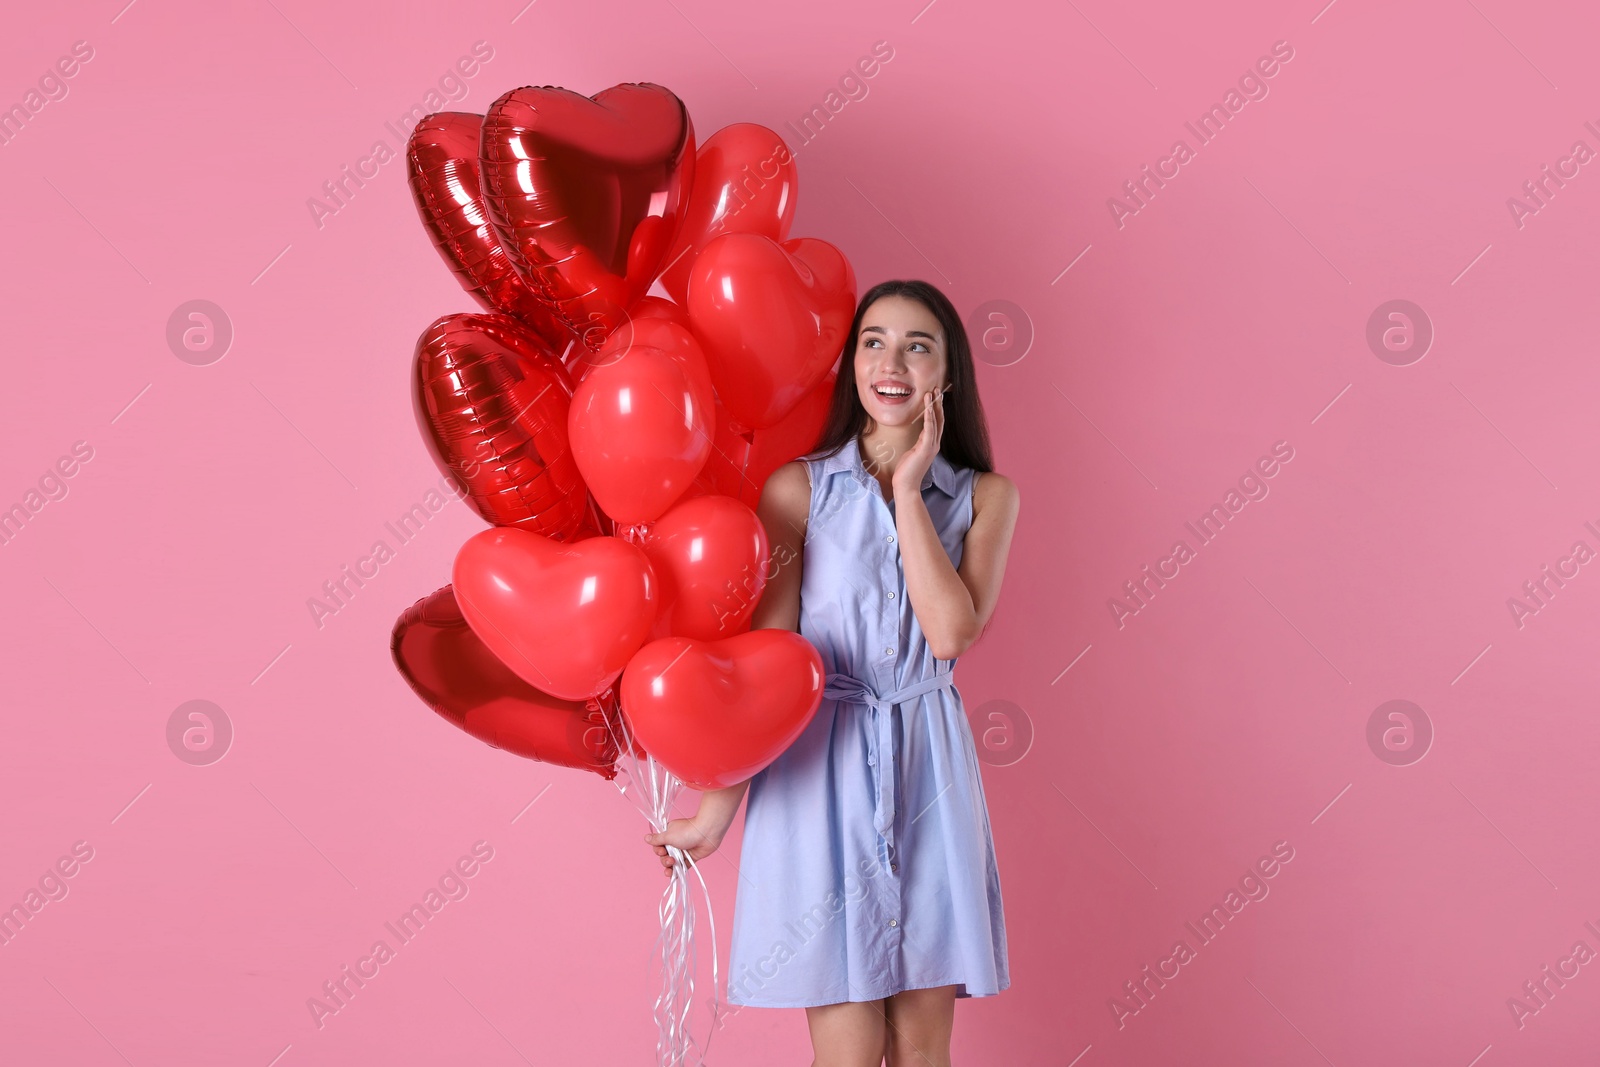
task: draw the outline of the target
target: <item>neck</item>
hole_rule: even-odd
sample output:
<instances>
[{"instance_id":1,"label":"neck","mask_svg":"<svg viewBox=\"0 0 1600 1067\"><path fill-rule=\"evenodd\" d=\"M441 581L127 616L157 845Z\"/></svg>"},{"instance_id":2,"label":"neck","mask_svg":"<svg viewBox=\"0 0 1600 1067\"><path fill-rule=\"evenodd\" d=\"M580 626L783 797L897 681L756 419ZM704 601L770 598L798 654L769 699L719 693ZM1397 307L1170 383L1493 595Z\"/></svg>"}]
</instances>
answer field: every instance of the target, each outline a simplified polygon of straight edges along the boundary
<instances>
[{"instance_id":1,"label":"neck","mask_svg":"<svg viewBox=\"0 0 1600 1067\"><path fill-rule=\"evenodd\" d=\"M898 468L899 462L914 446L921 433L922 421L921 417L904 427L891 427L876 423L871 428L860 435L860 448L864 467L885 485L889 484Z\"/></svg>"}]
</instances>

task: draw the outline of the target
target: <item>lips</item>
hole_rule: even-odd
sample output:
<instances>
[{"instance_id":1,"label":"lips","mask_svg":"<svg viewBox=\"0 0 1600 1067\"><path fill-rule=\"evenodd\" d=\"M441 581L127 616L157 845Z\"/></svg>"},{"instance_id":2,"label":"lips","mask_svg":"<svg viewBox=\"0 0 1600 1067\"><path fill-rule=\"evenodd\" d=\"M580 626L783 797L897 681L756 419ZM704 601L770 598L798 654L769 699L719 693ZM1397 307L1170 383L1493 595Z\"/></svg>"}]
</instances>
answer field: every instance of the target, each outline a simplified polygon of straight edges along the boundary
<instances>
[{"instance_id":1,"label":"lips","mask_svg":"<svg viewBox=\"0 0 1600 1067\"><path fill-rule=\"evenodd\" d=\"M872 387L875 394L883 402L889 404L895 404L904 402L910 399L914 393L912 386L907 383L891 379L883 379L873 383Z\"/></svg>"}]
</instances>

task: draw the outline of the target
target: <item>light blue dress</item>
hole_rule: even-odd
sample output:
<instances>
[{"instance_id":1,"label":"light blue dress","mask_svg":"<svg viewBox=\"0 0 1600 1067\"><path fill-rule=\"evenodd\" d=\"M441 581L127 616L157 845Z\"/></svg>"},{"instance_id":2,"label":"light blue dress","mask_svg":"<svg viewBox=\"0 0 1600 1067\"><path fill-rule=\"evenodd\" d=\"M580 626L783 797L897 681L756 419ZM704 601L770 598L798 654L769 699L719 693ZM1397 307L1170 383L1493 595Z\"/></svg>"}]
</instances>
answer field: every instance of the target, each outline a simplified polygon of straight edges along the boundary
<instances>
[{"instance_id":1,"label":"light blue dress","mask_svg":"<svg viewBox=\"0 0 1600 1067\"><path fill-rule=\"evenodd\" d=\"M766 1007L803 1007L882 998L904 990L955 984L958 997L991 996L1011 985L999 877L974 741L952 673L956 661L934 659L909 602L893 512L853 439L833 457L806 460L811 479L811 504L803 556L799 632L819 650L828 677L820 707L802 735L750 782L733 924L727 998L733 1004ZM972 486L977 473L937 455L922 483L922 496L952 564L959 567L973 513Z\"/></svg>"}]
</instances>

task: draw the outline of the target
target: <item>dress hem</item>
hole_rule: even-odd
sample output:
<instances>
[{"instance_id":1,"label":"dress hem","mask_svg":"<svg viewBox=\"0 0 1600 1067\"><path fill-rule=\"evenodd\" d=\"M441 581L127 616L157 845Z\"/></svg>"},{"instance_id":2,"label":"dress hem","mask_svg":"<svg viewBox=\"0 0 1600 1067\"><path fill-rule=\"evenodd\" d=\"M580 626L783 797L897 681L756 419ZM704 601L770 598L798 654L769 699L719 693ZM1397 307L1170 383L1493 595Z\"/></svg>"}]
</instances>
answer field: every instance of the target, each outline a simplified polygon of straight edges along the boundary
<instances>
[{"instance_id":1,"label":"dress hem","mask_svg":"<svg viewBox=\"0 0 1600 1067\"><path fill-rule=\"evenodd\" d=\"M775 1009L820 1007L843 1003L864 1003L879 1000L903 992L949 985L967 985L959 980L944 980L896 989L886 989L883 993L870 994L859 1000L796 1001L776 1002L738 1001L729 996L727 1003L740 1007L771 1008ZM968 999L995 996L1011 987L1009 978L995 988L979 991L970 990L965 994L957 993L957 999Z\"/></svg>"}]
</instances>

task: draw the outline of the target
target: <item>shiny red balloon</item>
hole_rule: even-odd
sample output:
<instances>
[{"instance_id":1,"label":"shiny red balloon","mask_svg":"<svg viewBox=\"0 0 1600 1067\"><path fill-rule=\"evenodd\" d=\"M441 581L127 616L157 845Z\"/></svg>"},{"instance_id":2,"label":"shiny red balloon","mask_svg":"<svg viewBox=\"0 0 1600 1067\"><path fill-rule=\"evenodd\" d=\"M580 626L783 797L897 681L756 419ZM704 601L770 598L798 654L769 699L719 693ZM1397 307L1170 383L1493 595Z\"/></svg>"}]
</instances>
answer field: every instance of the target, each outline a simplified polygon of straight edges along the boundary
<instances>
[{"instance_id":1,"label":"shiny red balloon","mask_svg":"<svg viewBox=\"0 0 1600 1067\"><path fill-rule=\"evenodd\" d=\"M818 442L829 412L838 372L831 372L810 391L792 411L775 425L754 431L748 473L749 479L760 489L778 468L812 450Z\"/></svg>"},{"instance_id":2,"label":"shiny red balloon","mask_svg":"<svg viewBox=\"0 0 1600 1067\"><path fill-rule=\"evenodd\" d=\"M712 443L713 392L705 361L691 333L664 319L642 319L631 323L634 344L621 341L621 330L597 353L575 390L569 416L569 434L578 465L597 504L613 521L626 525L656 520L682 495L706 462ZM642 343L647 338L662 346Z\"/></svg>"},{"instance_id":3,"label":"shiny red balloon","mask_svg":"<svg viewBox=\"0 0 1600 1067\"><path fill-rule=\"evenodd\" d=\"M575 338L555 316L546 302L538 299L515 270L487 216L480 185L479 150L482 116L469 113L441 112L427 116L415 127L408 141L406 156L410 187L420 217L435 246L462 286L486 310L510 313L561 351Z\"/></svg>"},{"instance_id":4,"label":"shiny red balloon","mask_svg":"<svg viewBox=\"0 0 1600 1067\"><path fill-rule=\"evenodd\" d=\"M564 767L594 771L609 780L616 776L617 745L600 709L590 710L584 702L562 700L530 686L504 665L469 628L449 584L413 604L398 618L392 631L391 650L397 669L420 698L444 719L487 744L524 757Z\"/></svg>"},{"instance_id":5,"label":"shiny red balloon","mask_svg":"<svg viewBox=\"0 0 1600 1067\"><path fill-rule=\"evenodd\" d=\"M679 237L668 254L660 282L679 304L685 302L691 269L705 243L725 232L756 233L780 242L788 237L798 200L798 168L783 139L772 130L754 123L733 123L715 132L698 150L694 180Z\"/></svg>"},{"instance_id":6,"label":"shiny red balloon","mask_svg":"<svg viewBox=\"0 0 1600 1067\"><path fill-rule=\"evenodd\" d=\"M768 543L764 525L751 508L728 496L704 496L680 502L654 523L639 544L649 559L659 583L659 607L652 638L679 636L705 641L725 638L746 630L768 579Z\"/></svg>"},{"instance_id":7,"label":"shiny red balloon","mask_svg":"<svg viewBox=\"0 0 1600 1067\"><path fill-rule=\"evenodd\" d=\"M806 237L779 243L761 235L730 233L712 239L701 252L691 273L687 305L693 331L702 345L718 395L735 420L748 430L771 426L793 410L838 361L855 311L855 276L843 253L827 242Z\"/></svg>"},{"instance_id":8,"label":"shiny red balloon","mask_svg":"<svg viewBox=\"0 0 1600 1067\"><path fill-rule=\"evenodd\" d=\"M675 323L687 330L690 326L687 311L678 303L654 295L647 295L640 298L631 310L631 317L635 320L646 318L657 318L666 319Z\"/></svg>"},{"instance_id":9,"label":"shiny red balloon","mask_svg":"<svg viewBox=\"0 0 1600 1067\"><path fill-rule=\"evenodd\" d=\"M489 217L518 273L564 324L594 349L627 318L627 309L650 288L683 221L683 208L693 182L696 149L692 124L684 103L662 85L628 82L605 90L591 99L557 86L521 87L499 97L486 112L480 147L481 180Z\"/></svg>"},{"instance_id":10,"label":"shiny red balloon","mask_svg":"<svg viewBox=\"0 0 1600 1067\"><path fill-rule=\"evenodd\" d=\"M707 495L724 495L738 500L754 510L759 506L759 487L750 476L750 461L754 433L749 431L739 432L719 398L714 405L715 421L711 452L704 467L684 495L684 500Z\"/></svg>"},{"instance_id":11,"label":"shiny red balloon","mask_svg":"<svg viewBox=\"0 0 1600 1067\"><path fill-rule=\"evenodd\" d=\"M460 313L439 318L423 332L416 347L413 377L413 407L420 431L439 469L465 485L469 503L480 516L494 525L513 525L563 541L580 537L590 519L588 492L569 443L568 422L572 386L568 375L549 345L507 315Z\"/></svg>"},{"instance_id":12,"label":"shiny red balloon","mask_svg":"<svg viewBox=\"0 0 1600 1067\"><path fill-rule=\"evenodd\" d=\"M647 558L637 546L610 536L595 536L568 545L516 528L497 528L476 533L458 550L452 574L455 596L470 627L505 665L535 688L566 700L583 700L602 693L617 677L648 636L658 607L657 583Z\"/></svg>"},{"instance_id":13,"label":"shiny red balloon","mask_svg":"<svg viewBox=\"0 0 1600 1067\"><path fill-rule=\"evenodd\" d=\"M747 780L777 758L803 732L820 705L825 679L821 656L807 638L787 629L763 628L709 643L675 636L647 643L629 662L620 687L623 712L644 749L685 784L699 790L722 788Z\"/></svg>"}]
</instances>

